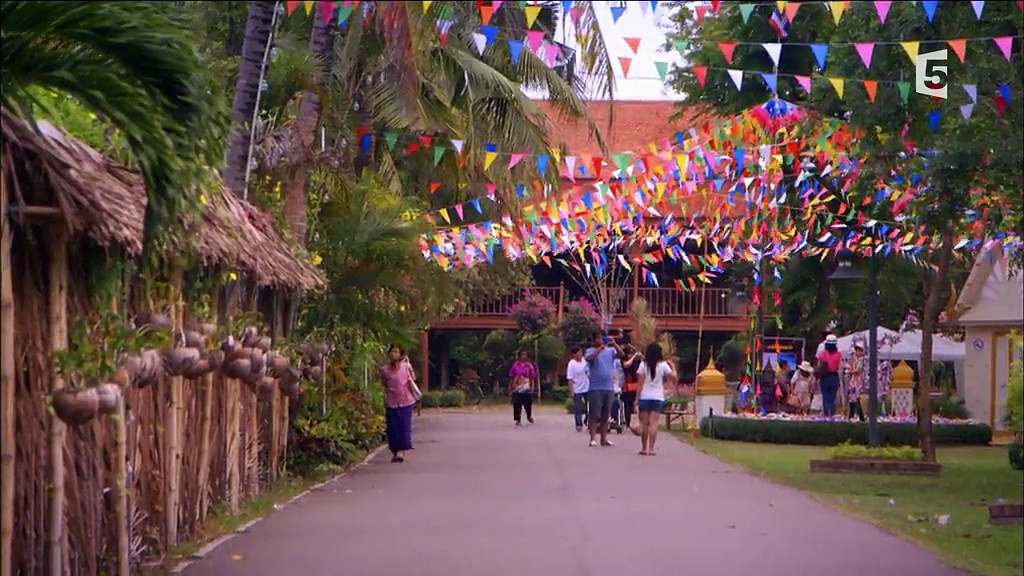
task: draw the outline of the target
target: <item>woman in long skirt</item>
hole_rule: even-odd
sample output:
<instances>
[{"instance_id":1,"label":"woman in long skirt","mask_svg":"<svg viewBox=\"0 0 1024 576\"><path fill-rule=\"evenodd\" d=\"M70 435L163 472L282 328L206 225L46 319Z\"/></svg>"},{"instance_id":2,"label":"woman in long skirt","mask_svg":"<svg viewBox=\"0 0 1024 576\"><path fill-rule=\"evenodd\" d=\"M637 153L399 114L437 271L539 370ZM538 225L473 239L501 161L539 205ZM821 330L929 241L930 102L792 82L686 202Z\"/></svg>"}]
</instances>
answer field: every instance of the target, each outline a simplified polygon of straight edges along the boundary
<instances>
[{"instance_id":1,"label":"woman in long skirt","mask_svg":"<svg viewBox=\"0 0 1024 576\"><path fill-rule=\"evenodd\" d=\"M381 376L385 391L386 412L385 417L388 446L393 455L392 463L404 462L405 452L413 449L411 435L411 426L413 411L417 400L413 374L409 363L403 361L405 354L401 346L393 345L389 351L389 362L382 367Z\"/></svg>"}]
</instances>

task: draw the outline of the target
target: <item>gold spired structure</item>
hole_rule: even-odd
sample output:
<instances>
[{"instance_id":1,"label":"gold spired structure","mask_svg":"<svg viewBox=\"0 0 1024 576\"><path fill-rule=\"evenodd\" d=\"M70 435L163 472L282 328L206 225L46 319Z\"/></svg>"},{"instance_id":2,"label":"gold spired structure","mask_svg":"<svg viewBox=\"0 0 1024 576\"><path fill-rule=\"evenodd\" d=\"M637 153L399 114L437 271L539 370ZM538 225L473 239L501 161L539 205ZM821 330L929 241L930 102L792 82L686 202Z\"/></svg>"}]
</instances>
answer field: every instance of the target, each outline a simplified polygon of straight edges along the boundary
<instances>
[{"instance_id":1,"label":"gold spired structure","mask_svg":"<svg viewBox=\"0 0 1024 576\"><path fill-rule=\"evenodd\" d=\"M696 406L695 417L697 425L700 426L700 420L712 413L721 414L727 410L726 402L730 395L724 374L716 368L712 353L707 366L696 376L695 391L695 400Z\"/></svg>"},{"instance_id":2,"label":"gold spired structure","mask_svg":"<svg viewBox=\"0 0 1024 576\"><path fill-rule=\"evenodd\" d=\"M893 414L898 415L903 414L910 415L914 414L914 396L913 392L914 384L914 371L905 361L901 361L893 370L891 381L891 389L890 394Z\"/></svg>"}]
</instances>

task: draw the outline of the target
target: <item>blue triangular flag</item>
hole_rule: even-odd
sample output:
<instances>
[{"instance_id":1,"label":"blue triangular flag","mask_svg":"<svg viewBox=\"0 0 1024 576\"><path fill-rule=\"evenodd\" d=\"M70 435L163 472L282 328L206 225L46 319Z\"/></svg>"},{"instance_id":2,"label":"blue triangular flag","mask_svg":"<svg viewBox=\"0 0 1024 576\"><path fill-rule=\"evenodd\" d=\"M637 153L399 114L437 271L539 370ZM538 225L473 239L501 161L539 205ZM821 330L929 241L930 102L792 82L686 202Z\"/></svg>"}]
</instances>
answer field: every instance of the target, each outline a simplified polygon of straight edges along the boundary
<instances>
[{"instance_id":1,"label":"blue triangular flag","mask_svg":"<svg viewBox=\"0 0 1024 576\"><path fill-rule=\"evenodd\" d=\"M773 94L777 93L777 74L773 73L766 73L762 72L761 74L762 78L766 83Z\"/></svg>"},{"instance_id":2,"label":"blue triangular flag","mask_svg":"<svg viewBox=\"0 0 1024 576\"><path fill-rule=\"evenodd\" d=\"M572 0L563 0L561 3L563 11L563 12L567 12L571 9L573 2Z\"/></svg>"},{"instance_id":3,"label":"blue triangular flag","mask_svg":"<svg viewBox=\"0 0 1024 576\"><path fill-rule=\"evenodd\" d=\"M830 46L826 44L813 44L810 46L817 61L820 70L824 70L826 66L826 60Z\"/></svg>"},{"instance_id":4,"label":"blue triangular flag","mask_svg":"<svg viewBox=\"0 0 1024 576\"><path fill-rule=\"evenodd\" d=\"M937 7L939 3L937 0L933 0L929 1L922 1L921 3L925 11L927 20L930 23L932 23Z\"/></svg>"},{"instance_id":5,"label":"blue triangular flag","mask_svg":"<svg viewBox=\"0 0 1024 576\"><path fill-rule=\"evenodd\" d=\"M651 0L653 1L650 1L651 10L652 12L656 11L659 3L658 1Z\"/></svg>"},{"instance_id":6,"label":"blue triangular flag","mask_svg":"<svg viewBox=\"0 0 1024 576\"><path fill-rule=\"evenodd\" d=\"M479 198L474 198L471 202L474 207L478 213L482 215L483 214L482 209Z\"/></svg>"},{"instance_id":7,"label":"blue triangular flag","mask_svg":"<svg viewBox=\"0 0 1024 576\"><path fill-rule=\"evenodd\" d=\"M523 42L515 40L508 40L509 49L511 54L512 61L516 64L518 64L520 60L523 47Z\"/></svg>"},{"instance_id":8,"label":"blue triangular flag","mask_svg":"<svg viewBox=\"0 0 1024 576\"><path fill-rule=\"evenodd\" d=\"M542 155L537 157L538 165L538 171L542 177L546 171L549 161L549 157L546 155Z\"/></svg>"},{"instance_id":9,"label":"blue triangular flag","mask_svg":"<svg viewBox=\"0 0 1024 576\"><path fill-rule=\"evenodd\" d=\"M618 21L625 12L626 8L622 6L616 6L611 8L611 12L614 22L617 23Z\"/></svg>"},{"instance_id":10,"label":"blue triangular flag","mask_svg":"<svg viewBox=\"0 0 1024 576\"><path fill-rule=\"evenodd\" d=\"M931 129L933 132L937 130L938 125L941 118L942 114L940 110L934 110L929 113L929 118Z\"/></svg>"},{"instance_id":11,"label":"blue triangular flag","mask_svg":"<svg viewBox=\"0 0 1024 576\"><path fill-rule=\"evenodd\" d=\"M1008 104L1011 100L1011 89L1009 83L1001 83L998 90Z\"/></svg>"},{"instance_id":12,"label":"blue triangular flag","mask_svg":"<svg viewBox=\"0 0 1024 576\"><path fill-rule=\"evenodd\" d=\"M479 28L485 37L488 46L493 44L497 36L499 30L496 26L486 25Z\"/></svg>"}]
</instances>

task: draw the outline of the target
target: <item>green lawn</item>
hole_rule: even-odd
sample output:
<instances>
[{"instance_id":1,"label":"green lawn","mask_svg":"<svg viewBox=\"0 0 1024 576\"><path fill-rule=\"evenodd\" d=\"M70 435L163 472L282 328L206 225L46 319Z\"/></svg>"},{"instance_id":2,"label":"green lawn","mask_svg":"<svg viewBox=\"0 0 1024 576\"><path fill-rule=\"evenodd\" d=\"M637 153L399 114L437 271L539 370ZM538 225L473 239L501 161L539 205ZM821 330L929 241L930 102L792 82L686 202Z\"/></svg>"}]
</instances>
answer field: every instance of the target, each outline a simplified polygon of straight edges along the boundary
<instances>
[{"instance_id":1,"label":"green lawn","mask_svg":"<svg viewBox=\"0 0 1024 576\"><path fill-rule=\"evenodd\" d=\"M878 475L815 474L809 472L809 460L827 458L827 447L756 444L703 439L690 440L687 433L678 433L678 437L691 442L704 452L812 494L823 501L853 515L869 521L936 551L949 563L979 574L998 576L1020 576L1024 567L1024 529L1020 525L997 527L989 524L987 505L1001 498L1011 502L1019 502L1024 492L1024 474L1009 467L1006 447L939 447L938 458L944 469L939 477L905 477ZM948 525L942 527L935 519L941 515L950 515Z\"/></svg>"}]
</instances>

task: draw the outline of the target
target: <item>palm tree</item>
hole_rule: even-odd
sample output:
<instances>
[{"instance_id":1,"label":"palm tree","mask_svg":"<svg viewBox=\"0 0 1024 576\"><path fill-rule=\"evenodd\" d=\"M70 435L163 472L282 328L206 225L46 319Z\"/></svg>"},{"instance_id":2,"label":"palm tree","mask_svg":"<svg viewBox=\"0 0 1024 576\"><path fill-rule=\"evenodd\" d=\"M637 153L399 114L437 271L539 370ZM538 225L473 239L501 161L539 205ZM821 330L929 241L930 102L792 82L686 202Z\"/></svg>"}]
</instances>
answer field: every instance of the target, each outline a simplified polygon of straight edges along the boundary
<instances>
[{"instance_id":1,"label":"palm tree","mask_svg":"<svg viewBox=\"0 0 1024 576\"><path fill-rule=\"evenodd\" d=\"M232 109L232 128L228 142L227 160L224 173L224 183L236 195L243 196L246 187L250 155L251 131L269 56L271 39L276 21L276 13L279 2L268 0L256 0L250 3Z\"/></svg>"},{"instance_id":2,"label":"palm tree","mask_svg":"<svg viewBox=\"0 0 1024 576\"><path fill-rule=\"evenodd\" d=\"M122 133L146 185L148 197L145 219L145 246L151 248L158 232L172 223L184 207L197 205L197 183L206 175L206 167L222 161L222 144L226 123L215 95L206 90L198 59L188 36L187 28L170 3L41 2L4 0L0 5L0 37L3 43L0 80L0 105L25 119L34 119L41 103L33 95L35 90L52 90L75 98Z\"/></svg>"}]
</instances>

